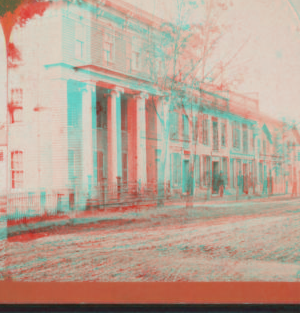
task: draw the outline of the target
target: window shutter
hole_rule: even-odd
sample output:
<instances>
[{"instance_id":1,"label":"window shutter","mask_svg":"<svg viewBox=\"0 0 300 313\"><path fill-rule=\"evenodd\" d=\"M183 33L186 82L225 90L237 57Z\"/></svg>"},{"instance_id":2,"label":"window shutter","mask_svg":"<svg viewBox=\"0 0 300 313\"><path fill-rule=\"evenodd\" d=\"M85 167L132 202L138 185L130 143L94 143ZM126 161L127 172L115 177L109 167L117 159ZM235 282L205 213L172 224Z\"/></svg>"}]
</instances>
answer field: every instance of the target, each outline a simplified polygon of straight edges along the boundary
<instances>
[{"instance_id":1,"label":"window shutter","mask_svg":"<svg viewBox=\"0 0 300 313\"><path fill-rule=\"evenodd\" d=\"M198 128L199 133L197 134L199 134L199 138L197 139L199 139L199 143L201 143L202 145L203 141L203 116L202 113L199 117L199 130Z\"/></svg>"},{"instance_id":2,"label":"window shutter","mask_svg":"<svg viewBox=\"0 0 300 313\"><path fill-rule=\"evenodd\" d=\"M178 155L178 162L177 167L179 172L178 173L178 185L181 186L181 158L180 154L176 154Z\"/></svg>"}]
</instances>

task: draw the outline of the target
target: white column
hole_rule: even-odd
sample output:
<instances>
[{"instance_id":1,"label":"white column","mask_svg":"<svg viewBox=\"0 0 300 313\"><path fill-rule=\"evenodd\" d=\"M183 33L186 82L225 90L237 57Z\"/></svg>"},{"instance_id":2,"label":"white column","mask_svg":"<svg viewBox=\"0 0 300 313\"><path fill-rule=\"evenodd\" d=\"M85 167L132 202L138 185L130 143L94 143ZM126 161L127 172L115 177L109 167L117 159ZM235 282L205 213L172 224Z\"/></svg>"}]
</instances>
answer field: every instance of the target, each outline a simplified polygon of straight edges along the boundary
<instances>
[{"instance_id":1,"label":"white column","mask_svg":"<svg viewBox=\"0 0 300 313\"><path fill-rule=\"evenodd\" d=\"M93 177L93 140L92 117L93 112L92 108L96 106L92 104L94 100L95 102L95 97L92 95L95 91L95 86L87 85L85 89L83 89L82 100L82 149L83 165L82 163L83 168L82 183L84 187L88 188L91 183L92 185Z\"/></svg>"},{"instance_id":2,"label":"white column","mask_svg":"<svg viewBox=\"0 0 300 313\"><path fill-rule=\"evenodd\" d=\"M117 183L117 177L122 177L122 162L121 127L121 94L124 90L117 88L112 90L109 96L107 105L108 105L108 158L108 180L111 185Z\"/></svg>"},{"instance_id":3,"label":"white column","mask_svg":"<svg viewBox=\"0 0 300 313\"><path fill-rule=\"evenodd\" d=\"M141 183L141 187L142 187L147 183L147 179L146 156L146 124L145 103L145 99L148 99L148 95L144 93L139 94L141 95L136 96L137 114L137 181Z\"/></svg>"}]
</instances>

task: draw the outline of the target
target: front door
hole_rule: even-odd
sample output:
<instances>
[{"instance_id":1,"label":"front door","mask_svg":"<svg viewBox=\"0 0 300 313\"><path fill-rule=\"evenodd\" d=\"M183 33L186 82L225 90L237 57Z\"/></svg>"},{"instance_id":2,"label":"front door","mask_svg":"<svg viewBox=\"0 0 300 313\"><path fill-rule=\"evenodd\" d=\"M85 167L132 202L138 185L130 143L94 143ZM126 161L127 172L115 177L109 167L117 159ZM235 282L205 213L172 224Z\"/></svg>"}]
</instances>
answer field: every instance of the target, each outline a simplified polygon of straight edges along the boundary
<instances>
[{"instance_id":1,"label":"front door","mask_svg":"<svg viewBox=\"0 0 300 313\"><path fill-rule=\"evenodd\" d=\"M218 193L218 185L219 169L219 162L212 162L212 166L213 174L212 181L213 193Z\"/></svg>"},{"instance_id":2,"label":"front door","mask_svg":"<svg viewBox=\"0 0 300 313\"><path fill-rule=\"evenodd\" d=\"M248 179L247 164L244 163L243 166L243 192L247 194L248 194Z\"/></svg>"},{"instance_id":3,"label":"front door","mask_svg":"<svg viewBox=\"0 0 300 313\"><path fill-rule=\"evenodd\" d=\"M184 160L183 163L183 184L182 188L183 193L184 193L188 192L188 188L189 174L189 160Z\"/></svg>"}]
</instances>

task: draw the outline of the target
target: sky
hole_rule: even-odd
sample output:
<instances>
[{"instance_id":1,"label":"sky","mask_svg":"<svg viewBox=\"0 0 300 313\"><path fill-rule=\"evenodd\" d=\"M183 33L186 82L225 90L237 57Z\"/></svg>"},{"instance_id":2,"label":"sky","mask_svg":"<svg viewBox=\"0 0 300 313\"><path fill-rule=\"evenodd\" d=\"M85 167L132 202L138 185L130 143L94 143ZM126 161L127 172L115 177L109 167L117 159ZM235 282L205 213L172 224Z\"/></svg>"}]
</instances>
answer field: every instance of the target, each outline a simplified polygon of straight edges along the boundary
<instances>
[{"instance_id":1,"label":"sky","mask_svg":"<svg viewBox=\"0 0 300 313\"><path fill-rule=\"evenodd\" d=\"M278 119L287 118L300 122L300 0L232 0L232 6L221 14L220 21L228 26L219 45L219 52L212 62L212 65L221 60L233 59L225 70L229 80L237 78L237 82L234 86L234 91L247 94L254 94L259 99L260 110ZM157 16L175 22L178 12L176 6L176 0L123 0ZM199 8L190 13L189 20L197 23L203 15L203 10ZM242 77L242 82L238 82L238 77Z\"/></svg>"}]
</instances>

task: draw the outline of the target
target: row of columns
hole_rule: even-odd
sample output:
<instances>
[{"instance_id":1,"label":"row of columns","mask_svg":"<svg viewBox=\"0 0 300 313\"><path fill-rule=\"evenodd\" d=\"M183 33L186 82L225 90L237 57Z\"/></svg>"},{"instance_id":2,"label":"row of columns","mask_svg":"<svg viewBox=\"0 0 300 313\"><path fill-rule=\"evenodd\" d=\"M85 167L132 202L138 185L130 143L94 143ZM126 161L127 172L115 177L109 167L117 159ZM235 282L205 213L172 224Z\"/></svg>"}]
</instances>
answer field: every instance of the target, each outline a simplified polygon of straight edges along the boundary
<instances>
[{"instance_id":1,"label":"row of columns","mask_svg":"<svg viewBox=\"0 0 300 313\"><path fill-rule=\"evenodd\" d=\"M142 188L147 183L146 154L146 123L145 102L148 96L145 92L128 99L128 176L128 180L132 182L139 182ZM122 144L121 121L121 94L125 91L120 88L114 88L107 96L107 119L108 141L108 184L116 184L118 177L122 178ZM94 158L93 117L96 117L96 105L95 86L87 85L83 91L82 104L82 127L83 167L83 185L88 186L92 184L93 178L94 165L97 161L92 158Z\"/></svg>"}]
</instances>

